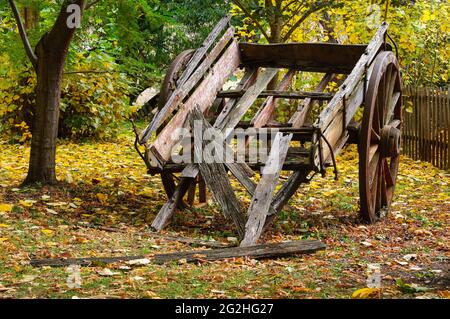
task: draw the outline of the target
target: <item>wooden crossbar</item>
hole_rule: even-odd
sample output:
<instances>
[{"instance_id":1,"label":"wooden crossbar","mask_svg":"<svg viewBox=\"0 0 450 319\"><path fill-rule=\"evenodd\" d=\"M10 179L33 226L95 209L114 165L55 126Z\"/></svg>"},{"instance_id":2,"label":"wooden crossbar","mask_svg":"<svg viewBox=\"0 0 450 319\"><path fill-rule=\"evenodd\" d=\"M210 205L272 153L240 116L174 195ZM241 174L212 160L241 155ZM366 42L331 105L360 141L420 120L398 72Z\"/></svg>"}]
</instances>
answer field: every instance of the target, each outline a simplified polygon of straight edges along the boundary
<instances>
[{"instance_id":1,"label":"wooden crossbar","mask_svg":"<svg viewBox=\"0 0 450 319\"><path fill-rule=\"evenodd\" d=\"M334 95L326 93L304 92L289 92L283 91L269 90L267 91L262 91L258 96L258 98L264 98L269 97L291 99L311 99L321 101L331 100ZM227 91L223 91L219 92L217 96L220 98L233 98L240 97L244 96L247 91L245 90L231 90Z\"/></svg>"}]
</instances>

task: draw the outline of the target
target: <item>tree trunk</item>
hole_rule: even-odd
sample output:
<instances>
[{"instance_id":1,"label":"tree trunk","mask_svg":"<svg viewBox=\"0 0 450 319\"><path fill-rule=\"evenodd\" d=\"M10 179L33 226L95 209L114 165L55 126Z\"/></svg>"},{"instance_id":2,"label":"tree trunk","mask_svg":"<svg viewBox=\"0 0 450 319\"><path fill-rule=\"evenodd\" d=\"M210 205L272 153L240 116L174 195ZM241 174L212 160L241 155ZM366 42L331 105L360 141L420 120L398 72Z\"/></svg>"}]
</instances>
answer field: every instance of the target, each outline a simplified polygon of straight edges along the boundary
<instances>
[{"instance_id":1,"label":"tree trunk","mask_svg":"<svg viewBox=\"0 0 450 319\"><path fill-rule=\"evenodd\" d=\"M57 139L62 77L69 46L75 32L75 29L68 28L67 21L70 13L67 13L67 6L72 3L80 5L82 15L85 2L85 0L76 0L72 1L65 1L62 7L59 15L51 31L45 34L41 39L36 47L37 63L37 70L36 106L32 126L32 135L30 159L28 175L23 185L38 183L45 185L53 184L57 183L56 176L55 166L56 144Z\"/></svg>"}]
</instances>

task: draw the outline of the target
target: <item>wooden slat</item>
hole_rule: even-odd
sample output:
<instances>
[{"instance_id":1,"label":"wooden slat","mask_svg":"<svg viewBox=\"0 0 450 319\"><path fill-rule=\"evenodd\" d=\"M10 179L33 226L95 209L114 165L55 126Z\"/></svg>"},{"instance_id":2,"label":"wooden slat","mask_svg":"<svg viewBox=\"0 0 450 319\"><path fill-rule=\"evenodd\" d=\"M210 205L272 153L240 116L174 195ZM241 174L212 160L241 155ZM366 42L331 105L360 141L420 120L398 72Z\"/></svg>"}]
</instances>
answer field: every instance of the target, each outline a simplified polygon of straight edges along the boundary
<instances>
[{"instance_id":1,"label":"wooden slat","mask_svg":"<svg viewBox=\"0 0 450 319\"><path fill-rule=\"evenodd\" d=\"M260 237L263 231L267 215L269 214L269 209L272 203L273 194L276 186L289 148L289 144L293 136L292 133L284 137L282 133L278 133L274 141L260 181L256 189L250 206L248 212L248 220L245 229L245 236L241 244L241 246L245 247L254 245Z\"/></svg>"},{"instance_id":2,"label":"wooden slat","mask_svg":"<svg viewBox=\"0 0 450 319\"><path fill-rule=\"evenodd\" d=\"M326 246L322 242L314 240L306 241L296 241L277 243L272 243L249 247L237 247L223 248L208 250L200 250L184 252L179 252L167 254L157 254L153 256L148 256L147 259L153 263L157 264L161 264L178 261L182 260L186 262L209 261L213 261L226 259L241 258L263 259L289 257L304 254L309 254L326 249ZM147 256L124 256L120 257L106 257L74 258L64 259L60 258L50 259L32 259L29 264L34 267L64 267L72 265L78 265L86 267L93 267L104 264L109 264L121 262L126 262L145 259Z\"/></svg>"},{"instance_id":3,"label":"wooden slat","mask_svg":"<svg viewBox=\"0 0 450 319\"><path fill-rule=\"evenodd\" d=\"M252 105L258 97L261 92L266 88L269 83L274 77L279 70L270 68L263 71L258 77L255 84L250 87L236 105L230 112L226 118L224 118L222 122L216 122L216 127L221 130L225 128L234 128Z\"/></svg>"},{"instance_id":4,"label":"wooden slat","mask_svg":"<svg viewBox=\"0 0 450 319\"><path fill-rule=\"evenodd\" d=\"M447 149L447 165L446 169L449 170L450 168L450 87L448 88L447 97L447 101L445 109L446 114L445 119L446 117L446 123L447 137L446 141Z\"/></svg>"},{"instance_id":5,"label":"wooden slat","mask_svg":"<svg viewBox=\"0 0 450 319\"><path fill-rule=\"evenodd\" d=\"M153 261L158 264L162 264L182 260L187 262L208 261L213 261L227 259L248 257L254 259L262 259L277 258L313 253L317 251L323 250L327 247L322 242L318 241L291 241L293 242L276 243L247 247L240 247L208 250L185 252L180 252L162 255L155 255Z\"/></svg>"},{"instance_id":6,"label":"wooden slat","mask_svg":"<svg viewBox=\"0 0 450 319\"><path fill-rule=\"evenodd\" d=\"M240 61L237 43L234 40L232 43L213 67L203 81L196 89L183 106L165 127L156 139L150 148L152 154L155 162L168 161L170 157L173 146L181 140L184 136L174 135L175 130L183 127L189 112L197 105L202 112L206 111L213 103L216 97L217 93L222 87L228 78L236 69L239 65Z\"/></svg>"},{"instance_id":7,"label":"wooden slat","mask_svg":"<svg viewBox=\"0 0 450 319\"><path fill-rule=\"evenodd\" d=\"M331 152L338 154L345 144L348 134L346 128L353 118L358 108L363 102L365 87L364 75L367 73L368 80L373 68L373 61L382 47L385 43L385 37L388 27L387 23L383 23L367 47L365 52L360 59L337 93L327 106L321 113L315 125L321 128L325 137L333 147L332 151L327 147L323 147L323 157L325 162L331 162ZM319 166L319 149L315 156L316 165ZM345 124L343 111L344 107L345 100Z\"/></svg>"},{"instance_id":8,"label":"wooden slat","mask_svg":"<svg viewBox=\"0 0 450 319\"><path fill-rule=\"evenodd\" d=\"M181 81L181 83L169 99L165 105L157 114L146 129L141 134L139 139L141 144L145 144L151 136L169 116L182 102L207 73L213 63L214 63L233 37L234 33L234 28L229 28L222 37L218 43L198 68L197 68L187 82ZM190 64L191 67L194 64Z\"/></svg>"},{"instance_id":9,"label":"wooden slat","mask_svg":"<svg viewBox=\"0 0 450 319\"><path fill-rule=\"evenodd\" d=\"M176 188L172 196L163 206L158 213L151 226L155 231L160 231L164 229L170 222L180 202L188 190L190 185L195 181L190 178L181 178L179 185Z\"/></svg>"},{"instance_id":10,"label":"wooden slat","mask_svg":"<svg viewBox=\"0 0 450 319\"><path fill-rule=\"evenodd\" d=\"M404 105L412 101L413 105L413 113L404 112L403 135L403 150L404 154L416 160L426 161L441 169L448 169L450 156L448 136L450 131L448 115L449 111L448 100L448 94L446 90L433 88L407 87L404 90Z\"/></svg>"},{"instance_id":11,"label":"wooden slat","mask_svg":"<svg viewBox=\"0 0 450 319\"><path fill-rule=\"evenodd\" d=\"M308 113L312 107L315 100L314 100L310 98L305 100L304 100L297 110L291 118L289 122L293 127L300 127L304 125ZM322 79L319 84L316 88L315 91L316 93L320 93L324 91L329 83L331 82L334 77L334 74L326 74Z\"/></svg>"},{"instance_id":12,"label":"wooden slat","mask_svg":"<svg viewBox=\"0 0 450 319\"><path fill-rule=\"evenodd\" d=\"M265 126L269 122L273 115L275 111L278 100L275 96L269 96L264 102L260 108L251 121L251 126L258 128ZM294 70L289 70L283 78L277 88L277 91L286 91L292 84L296 71Z\"/></svg>"},{"instance_id":13,"label":"wooden slat","mask_svg":"<svg viewBox=\"0 0 450 319\"><path fill-rule=\"evenodd\" d=\"M231 19L231 15L227 15L226 17L222 18L205 40L200 48L198 48L193 56L190 61L177 84L180 86L187 82L190 78L203 58L204 58L208 51L222 31L229 25ZM227 29L229 30L233 28Z\"/></svg>"},{"instance_id":14,"label":"wooden slat","mask_svg":"<svg viewBox=\"0 0 450 319\"><path fill-rule=\"evenodd\" d=\"M272 90L273 91L267 90L269 91L264 91L259 94L258 98L265 98L270 97L274 98L295 99L304 99L325 100L331 100L333 97L333 95L325 93L303 92L288 92L284 91ZM218 93L218 98L232 98L241 97L247 92L244 90L231 90L227 91L222 91Z\"/></svg>"},{"instance_id":15,"label":"wooden slat","mask_svg":"<svg viewBox=\"0 0 450 319\"><path fill-rule=\"evenodd\" d=\"M366 71L366 66L370 65L375 58L384 43L385 35L387 31L388 25L384 22L367 47L365 53L360 58L358 62L337 93L329 104L319 116L318 125L324 129L329 125L334 118L336 114L342 111L343 104L343 100L354 92L360 83L360 82L364 80L364 75ZM350 119L354 116L349 112L348 116Z\"/></svg>"},{"instance_id":16,"label":"wooden slat","mask_svg":"<svg viewBox=\"0 0 450 319\"><path fill-rule=\"evenodd\" d=\"M271 44L265 45L249 43L241 43L240 46L242 58L244 65L293 69L302 71L326 73L350 73L362 55L365 53L366 45L346 45L326 43L301 43Z\"/></svg>"},{"instance_id":17,"label":"wooden slat","mask_svg":"<svg viewBox=\"0 0 450 319\"><path fill-rule=\"evenodd\" d=\"M192 114L190 122L192 128L194 128L194 121L203 121L204 131L200 132L194 129L194 149L196 158L200 160L198 164L200 172L208 187L211 191L216 201L221 207L225 216L233 221L236 225L238 234L241 238L244 236L245 228L245 217L243 213L241 205L235 195L227 174L224 164L216 163L214 159L204 157L209 155L203 152L204 147L208 145L208 141L203 140L203 135L206 129L205 123L207 123L202 113L196 106L191 113ZM202 145L196 141L203 141Z\"/></svg>"}]
</instances>

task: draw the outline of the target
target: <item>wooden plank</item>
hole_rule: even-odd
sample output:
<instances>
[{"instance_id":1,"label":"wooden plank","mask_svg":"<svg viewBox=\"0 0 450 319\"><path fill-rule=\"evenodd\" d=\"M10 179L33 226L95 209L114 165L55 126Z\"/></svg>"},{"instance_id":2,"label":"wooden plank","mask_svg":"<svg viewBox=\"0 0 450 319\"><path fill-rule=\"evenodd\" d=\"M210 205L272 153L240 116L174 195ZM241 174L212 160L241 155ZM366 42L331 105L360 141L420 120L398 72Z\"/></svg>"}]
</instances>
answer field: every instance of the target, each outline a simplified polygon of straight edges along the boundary
<instances>
[{"instance_id":1,"label":"wooden plank","mask_svg":"<svg viewBox=\"0 0 450 319\"><path fill-rule=\"evenodd\" d=\"M319 241L290 241L292 242L275 243L246 247L240 247L220 249L182 252L160 255L155 255L153 261L157 264L162 264L170 262L175 262L181 260L188 262L209 261L213 261L236 258L266 259L288 257L303 254L309 254L326 249L326 245Z\"/></svg>"},{"instance_id":2,"label":"wooden plank","mask_svg":"<svg viewBox=\"0 0 450 319\"><path fill-rule=\"evenodd\" d=\"M205 40L200 48L198 48L193 56L190 61L177 84L180 86L187 82L196 69L199 64L215 41L219 35L229 24L231 19L231 15L227 15L219 21L219 22ZM229 30L233 28L229 28Z\"/></svg>"},{"instance_id":3,"label":"wooden plank","mask_svg":"<svg viewBox=\"0 0 450 319\"><path fill-rule=\"evenodd\" d=\"M155 264L163 264L182 260L187 262L210 261L238 258L266 259L277 258L290 257L303 254L309 254L326 249L325 244L319 241L313 240L307 241L295 241L276 243L272 243L249 247L238 247L224 248L209 250L202 250L164 254L157 254L152 257L138 256L112 257L88 258L52 259L32 259L29 264L34 267L42 267L46 266L55 267L64 267L72 265L78 265L86 267L93 267L98 265L146 259Z\"/></svg>"},{"instance_id":4,"label":"wooden plank","mask_svg":"<svg viewBox=\"0 0 450 319\"><path fill-rule=\"evenodd\" d=\"M385 37L388 27L388 23L383 23L369 44L356 65L339 90L327 107L321 113L317 122L318 126L324 129L329 125L338 112L342 111L343 105L343 100L354 93L354 92L360 84L363 79L366 72L366 66L370 66L385 42ZM354 114L349 113L348 118L353 118Z\"/></svg>"},{"instance_id":5,"label":"wooden plank","mask_svg":"<svg viewBox=\"0 0 450 319\"><path fill-rule=\"evenodd\" d=\"M85 267L96 267L100 265L111 264L113 263L124 262L135 260L144 259L144 256L124 256L120 257L106 257L84 258L65 258L43 259L30 259L30 265L34 267L66 267L72 265L77 265Z\"/></svg>"},{"instance_id":6,"label":"wooden plank","mask_svg":"<svg viewBox=\"0 0 450 319\"><path fill-rule=\"evenodd\" d=\"M198 185L199 183L199 203L204 204L202 203L207 203L207 191L206 184L204 180L201 176L201 175L197 178L199 179Z\"/></svg>"},{"instance_id":7,"label":"wooden plank","mask_svg":"<svg viewBox=\"0 0 450 319\"><path fill-rule=\"evenodd\" d=\"M302 99L327 100L331 100L334 95L326 93L302 92L290 92L275 90L268 90L260 93L258 98L273 98L296 99ZM218 98L231 98L242 97L246 92L246 90L231 90L227 91L222 91L218 93Z\"/></svg>"},{"instance_id":8,"label":"wooden plank","mask_svg":"<svg viewBox=\"0 0 450 319\"><path fill-rule=\"evenodd\" d=\"M307 115L312 107L315 100L309 98L304 100L297 110L288 122L294 127L299 127L303 126L306 120ZM324 91L329 83L331 82L335 75L329 73L324 76L315 90L316 94Z\"/></svg>"},{"instance_id":9,"label":"wooden plank","mask_svg":"<svg viewBox=\"0 0 450 319\"><path fill-rule=\"evenodd\" d=\"M450 86L448 89L447 98L446 109L445 107L446 113L446 120L447 140L447 169L450 169Z\"/></svg>"},{"instance_id":10,"label":"wooden plank","mask_svg":"<svg viewBox=\"0 0 450 319\"><path fill-rule=\"evenodd\" d=\"M145 144L151 136L169 116L183 101L205 75L226 47L234 35L234 28L229 28L218 43L197 69L187 82L182 82L171 96L163 108L158 112L149 125L141 134L139 140L141 144Z\"/></svg>"},{"instance_id":11,"label":"wooden plank","mask_svg":"<svg viewBox=\"0 0 450 319\"><path fill-rule=\"evenodd\" d=\"M172 147L184 137L173 133L183 126L190 111L197 105L202 112L206 111L213 103L216 97L217 93L222 87L228 78L236 69L240 63L238 45L234 40L216 64L212 68L202 82L196 89L183 106L162 131L156 139L150 148L151 155L153 155L153 160L163 166L164 162L169 160L172 151Z\"/></svg>"},{"instance_id":12,"label":"wooden plank","mask_svg":"<svg viewBox=\"0 0 450 319\"><path fill-rule=\"evenodd\" d=\"M227 117L223 118L223 122L216 121L216 127L221 130L225 128L234 128L252 105L258 97L260 93L264 90L277 73L278 69L269 68L263 71L258 77L255 84L250 87L236 105L230 112Z\"/></svg>"},{"instance_id":13,"label":"wooden plank","mask_svg":"<svg viewBox=\"0 0 450 319\"><path fill-rule=\"evenodd\" d=\"M166 227L170 222L179 204L184 196L188 190L190 185L194 182L194 179L188 178L181 178L179 184L176 188L172 196L163 206L158 213L151 226L155 231L160 231Z\"/></svg>"},{"instance_id":14,"label":"wooden plank","mask_svg":"<svg viewBox=\"0 0 450 319\"><path fill-rule=\"evenodd\" d=\"M239 84L236 88L238 90L246 89L255 84L259 72L259 68L250 68L246 70L246 71L243 78ZM227 118L232 110L233 110L235 106L238 101L238 99L229 99L222 111L217 118L213 126L217 129L219 124L225 121L225 118Z\"/></svg>"},{"instance_id":15,"label":"wooden plank","mask_svg":"<svg viewBox=\"0 0 450 319\"><path fill-rule=\"evenodd\" d=\"M246 247L254 245L260 237L263 231L267 215L269 214L269 209L271 205L274 191L276 186L289 148L289 144L293 136L292 134L285 136L281 133L278 133L273 143L266 166L264 168L261 179L254 193L251 204L248 211L248 220L245 229L245 236L241 244L242 247Z\"/></svg>"},{"instance_id":16,"label":"wooden plank","mask_svg":"<svg viewBox=\"0 0 450 319\"><path fill-rule=\"evenodd\" d=\"M331 162L331 152L337 154L345 143L347 133L346 128L353 118L359 106L363 103L365 87L364 75L367 74L367 79L369 79L374 66L372 63L380 50L385 43L385 37L388 27L387 23L383 23L369 44L364 54L360 59L355 67L328 105L321 113L315 125L321 128L325 137L333 147L331 151L326 145L323 149L323 157L325 162ZM315 155L315 163L319 167L319 149ZM345 105L345 124L343 113ZM337 144L340 146L336 148Z\"/></svg>"},{"instance_id":17,"label":"wooden plank","mask_svg":"<svg viewBox=\"0 0 450 319\"><path fill-rule=\"evenodd\" d=\"M363 45L345 45L329 43L303 43L269 44L265 45L249 43L241 43L240 47L242 59L244 65L293 69L302 71L326 73L350 73L360 58L364 53L367 46Z\"/></svg>"},{"instance_id":18,"label":"wooden plank","mask_svg":"<svg viewBox=\"0 0 450 319\"><path fill-rule=\"evenodd\" d=\"M258 69L248 69L245 73L239 84L237 85L237 89L243 89L247 88L255 83L258 73ZM222 111L219 115L215 122L214 127L215 128L227 118L237 102L237 99L229 99L226 103ZM184 177L196 178L198 174L198 166L191 164L185 167L181 175ZM226 132L223 128L222 133Z\"/></svg>"},{"instance_id":19,"label":"wooden plank","mask_svg":"<svg viewBox=\"0 0 450 319\"><path fill-rule=\"evenodd\" d=\"M419 141L420 143L419 134L419 108L418 104L419 104L418 90L417 87L414 91L414 107L415 121L414 126L415 136L414 155L413 159L416 160L419 158Z\"/></svg>"},{"instance_id":20,"label":"wooden plank","mask_svg":"<svg viewBox=\"0 0 450 319\"><path fill-rule=\"evenodd\" d=\"M245 218L240 204L235 195L229 180L224 164L218 163L217 164L213 158L204 158L210 154L203 152L203 148L208 145L207 141L203 139L203 134L206 129L204 126L204 131L200 132L194 129L194 149L196 158L200 160L199 166L200 172L208 187L211 191L216 201L222 208L224 216L232 220L236 225L238 234L242 239L245 229ZM197 121L207 122L199 109L196 106L191 113L191 120L190 118L191 127L194 128L194 122ZM196 141L203 141L202 145Z\"/></svg>"},{"instance_id":21,"label":"wooden plank","mask_svg":"<svg viewBox=\"0 0 450 319\"><path fill-rule=\"evenodd\" d=\"M278 99L273 96L267 98L251 121L251 125L256 128L259 128L264 126L269 122L273 115L278 101ZM285 75L280 83L277 88L277 91L286 91L291 85L295 75L297 72L294 70L289 70Z\"/></svg>"}]
</instances>

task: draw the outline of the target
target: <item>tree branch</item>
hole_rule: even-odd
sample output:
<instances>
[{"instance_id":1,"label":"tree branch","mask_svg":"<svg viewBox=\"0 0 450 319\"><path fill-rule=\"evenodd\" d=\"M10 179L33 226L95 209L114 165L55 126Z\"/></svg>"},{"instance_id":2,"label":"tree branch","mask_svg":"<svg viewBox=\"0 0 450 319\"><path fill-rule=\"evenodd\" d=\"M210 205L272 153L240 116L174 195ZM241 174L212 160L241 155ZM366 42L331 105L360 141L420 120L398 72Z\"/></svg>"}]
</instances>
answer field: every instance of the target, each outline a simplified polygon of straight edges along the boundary
<instances>
[{"instance_id":1,"label":"tree branch","mask_svg":"<svg viewBox=\"0 0 450 319\"><path fill-rule=\"evenodd\" d=\"M283 38L283 42L287 41L296 29L312 14L321 10L325 8L332 3L328 2L321 2L318 4L314 5L302 15L302 17L298 20L296 22Z\"/></svg>"},{"instance_id":2,"label":"tree branch","mask_svg":"<svg viewBox=\"0 0 450 319\"><path fill-rule=\"evenodd\" d=\"M26 52L28 57L32 64L35 70L36 68L37 70L38 59L32 48L30 43L24 26L18 9L14 0L9 0L10 5L14 14L15 19L17 23L20 35Z\"/></svg>"},{"instance_id":3,"label":"tree branch","mask_svg":"<svg viewBox=\"0 0 450 319\"><path fill-rule=\"evenodd\" d=\"M91 3L87 4L86 3L85 10L91 9L90 8L92 7L101 1L102 0L93 0Z\"/></svg>"},{"instance_id":4,"label":"tree branch","mask_svg":"<svg viewBox=\"0 0 450 319\"><path fill-rule=\"evenodd\" d=\"M257 18L238 0L233 0L234 3L242 10L244 14L254 22L258 28L262 33L265 38L269 41L270 41L270 37L267 33L265 29L263 27L259 22Z\"/></svg>"}]
</instances>

